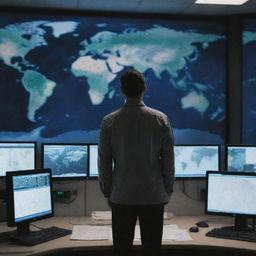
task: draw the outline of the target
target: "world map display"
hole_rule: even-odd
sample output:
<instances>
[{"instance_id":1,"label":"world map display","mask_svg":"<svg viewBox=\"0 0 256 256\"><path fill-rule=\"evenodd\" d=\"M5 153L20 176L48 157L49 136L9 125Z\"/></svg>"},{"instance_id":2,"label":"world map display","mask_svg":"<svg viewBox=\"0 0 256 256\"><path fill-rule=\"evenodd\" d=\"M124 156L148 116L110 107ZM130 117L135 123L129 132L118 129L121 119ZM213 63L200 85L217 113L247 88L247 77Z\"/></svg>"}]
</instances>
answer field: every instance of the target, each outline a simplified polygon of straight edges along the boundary
<instances>
[{"instance_id":1,"label":"world map display","mask_svg":"<svg viewBox=\"0 0 256 256\"><path fill-rule=\"evenodd\" d=\"M249 19L244 21L243 32L243 64L242 62L243 70L243 143L252 144L256 144L256 103L255 99L256 93L256 72L255 74L256 66L256 19Z\"/></svg>"},{"instance_id":2,"label":"world map display","mask_svg":"<svg viewBox=\"0 0 256 256\"><path fill-rule=\"evenodd\" d=\"M88 170L88 147L85 145L49 145L45 144L47 145L43 145L43 167L52 169L52 177L64 178L71 177L86 177Z\"/></svg>"},{"instance_id":3,"label":"world map display","mask_svg":"<svg viewBox=\"0 0 256 256\"><path fill-rule=\"evenodd\" d=\"M178 177L185 178L202 177L206 177L206 171L219 171L219 150L218 146L212 146L192 145L194 146L186 145L177 145L174 147L175 163L175 176Z\"/></svg>"},{"instance_id":4,"label":"world map display","mask_svg":"<svg viewBox=\"0 0 256 256\"><path fill-rule=\"evenodd\" d=\"M98 141L100 125L103 116L119 108L125 103L119 89L119 79L122 72L131 68L136 69L143 73L148 89L144 99L146 105L164 112L170 119L173 128L176 143L222 143L225 135L226 97L225 93L226 73L226 43L225 26L222 22L172 19L119 17L73 16L6 12L1 14L0 23L0 124L0 140L34 140L38 142L79 142L94 143Z\"/></svg>"},{"instance_id":5,"label":"world map display","mask_svg":"<svg viewBox=\"0 0 256 256\"><path fill-rule=\"evenodd\" d=\"M31 143L2 143L4 142L0 143L0 177L1 177L5 176L7 171L28 170L34 169L36 165L35 160L35 144Z\"/></svg>"}]
</instances>

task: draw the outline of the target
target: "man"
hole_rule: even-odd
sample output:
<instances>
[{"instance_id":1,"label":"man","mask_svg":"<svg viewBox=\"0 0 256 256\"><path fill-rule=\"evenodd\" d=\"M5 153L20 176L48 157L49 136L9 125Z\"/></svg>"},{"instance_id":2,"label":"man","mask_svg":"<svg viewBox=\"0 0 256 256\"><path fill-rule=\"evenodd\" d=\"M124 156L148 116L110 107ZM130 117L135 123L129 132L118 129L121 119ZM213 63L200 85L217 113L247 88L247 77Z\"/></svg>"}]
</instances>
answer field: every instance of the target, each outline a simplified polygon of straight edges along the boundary
<instances>
[{"instance_id":1,"label":"man","mask_svg":"<svg viewBox=\"0 0 256 256\"><path fill-rule=\"evenodd\" d=\"M168 202L173 190L174 174L174 169L173 140L172 130L166 115L158 111L148 107L143 102L143 96L146 91L146 86L142 74L135 70L128 70L121 75L121 91L126 100L124 106L116 111L104 117L102 121L99 143L99 180L102 192L109 201L112 211L112 220L113 244L115 255L121 256L130 254L132 247L134 237L134 233L137 217L139 220L141 234L143 255L147 256L160 254L162 236L164 205Z\"/></svg>"}]
</instances>

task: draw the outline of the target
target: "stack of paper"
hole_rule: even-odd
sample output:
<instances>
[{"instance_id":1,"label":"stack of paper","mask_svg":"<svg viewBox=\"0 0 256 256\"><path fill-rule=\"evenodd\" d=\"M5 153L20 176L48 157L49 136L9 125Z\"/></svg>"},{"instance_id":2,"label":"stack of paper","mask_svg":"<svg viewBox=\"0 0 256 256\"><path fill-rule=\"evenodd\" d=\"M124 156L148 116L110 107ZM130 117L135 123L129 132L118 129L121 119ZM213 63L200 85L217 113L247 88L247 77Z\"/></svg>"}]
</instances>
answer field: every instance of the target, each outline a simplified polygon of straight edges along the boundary
<instances>
[{"instance_id":1,"label":"stack of paper","mask_svg":"<svg viewBox=\"0 0 256 256\"><path fill-rule=\"evenodd\" d=\"M94 211L91 213L91 217L96 220L111 220L111 212L109 211Z\"/></svg>"}]
</instances>

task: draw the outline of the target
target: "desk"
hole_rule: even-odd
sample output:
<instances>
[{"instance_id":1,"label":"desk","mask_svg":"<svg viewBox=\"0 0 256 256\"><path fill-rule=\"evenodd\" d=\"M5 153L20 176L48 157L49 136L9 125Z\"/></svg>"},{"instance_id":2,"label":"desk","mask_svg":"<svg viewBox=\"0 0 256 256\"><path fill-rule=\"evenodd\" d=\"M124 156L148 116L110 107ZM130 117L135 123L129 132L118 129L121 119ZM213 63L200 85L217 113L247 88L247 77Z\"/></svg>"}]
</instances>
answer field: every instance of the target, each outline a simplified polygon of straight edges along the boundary
<instances>
[{"instance_id":1,"label":"desk","mask_svg":"<svg viewBox=\"0 0 256 256\"><path fill-rule=\"evenodd\" d=\"M208 250L211 249L225 249L235 248L248 250L248 255L252 255L256 256L256 243L207 237L204 234L215 227L229 226L233 224L233 218L228 217L211 216L207 215L205 216L176 216L169 220L168 220L166 224L176 224L181 229L185 229L187 230L197 222L203 220L209 224L209 228L200 228L199 232L190 234L193 240L185 242L163 242L163 248L186 248L184 247L193 248L204 248ZM48 255L52 252L60 250L61 251L70 252L70 256L72 256L72 252L80 250L80 253L83 249L85 251L97 247L97 249L104 248L110 249L113 241L79 241L69 240L70 235L31 247L18 245L8 241L0 242L0 256L4 255L7 256L29 256L35 255L39 256L44 255ZM102 222L93 220L89 217L51 217L53 218L46 219L32 223L39 227L45 227L56 226L73 230L72 229L74 224L99 224ZM12 230L15 228L8 228L4 223L0 223L0 231L3 232ZM38 230L32 226L31 226L31 230ZM134 242L135 246L141 243L139 242ZM74 254L78 256L83 254ZM85 252L84 256L88 255Z\"/></svg>"}]
</instances>

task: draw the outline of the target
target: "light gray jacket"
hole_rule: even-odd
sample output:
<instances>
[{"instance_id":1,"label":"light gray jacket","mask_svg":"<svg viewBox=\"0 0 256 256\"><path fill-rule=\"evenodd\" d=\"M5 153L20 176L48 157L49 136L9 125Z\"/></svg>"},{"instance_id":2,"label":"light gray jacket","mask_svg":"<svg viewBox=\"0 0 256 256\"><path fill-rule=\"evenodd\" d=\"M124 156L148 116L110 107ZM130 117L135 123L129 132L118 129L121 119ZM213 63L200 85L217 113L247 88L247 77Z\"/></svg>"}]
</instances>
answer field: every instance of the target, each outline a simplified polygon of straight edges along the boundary
<instances>
[{"instance_id":1,"label":"light gray jacket","mask_svg":"<svg viewBox=\"0 0 256 256\"><path fill-rule=\"evenodd\" d=\"M128 99L122 108L104 117L102 121L99 142L98 160L99 172L99 180L101 189L105 196L114 203L128 205L145 205L167 203L173 190L174 174L174 160L173 145L174 143L172 130L167 116L161 112L148 107L141 101Z\"/></svg>"}]
</instances>

